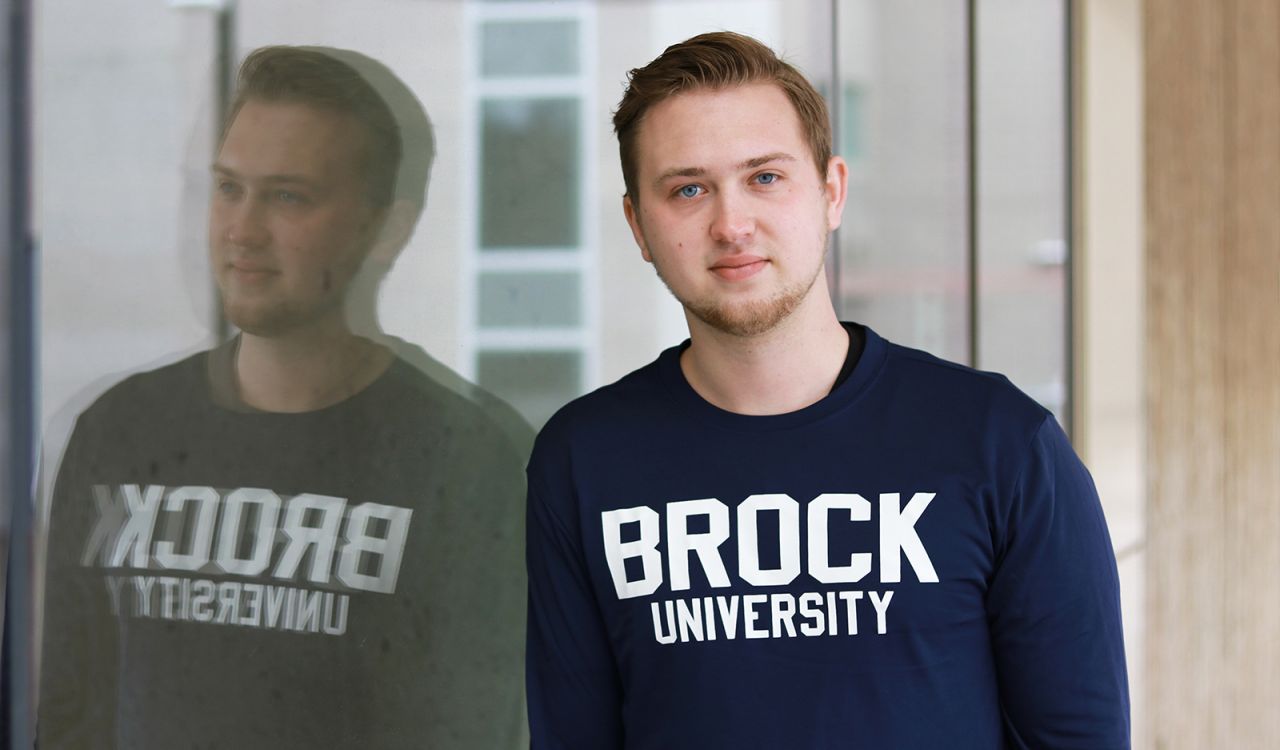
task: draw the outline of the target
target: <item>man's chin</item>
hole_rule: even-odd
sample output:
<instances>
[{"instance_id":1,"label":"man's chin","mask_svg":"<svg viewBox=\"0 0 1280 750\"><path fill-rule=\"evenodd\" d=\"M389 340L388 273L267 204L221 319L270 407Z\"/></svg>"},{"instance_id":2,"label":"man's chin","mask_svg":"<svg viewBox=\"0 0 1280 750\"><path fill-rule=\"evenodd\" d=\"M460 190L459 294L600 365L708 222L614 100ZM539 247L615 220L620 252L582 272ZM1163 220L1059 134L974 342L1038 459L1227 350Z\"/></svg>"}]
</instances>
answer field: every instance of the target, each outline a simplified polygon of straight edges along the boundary
<instances>
[{"instance_id":1,"label":"man's chin","mask_svg":"<svg viewBox=\"0 0 1280 750\"><path fill-rule=\"evenodd\" d=\"M242 332L250 335L269 338L284 335L297 326L299 322L288 311L257 306L228 304L224 304L223 313L227 322Z\"/></svg>"},{"instance_id":2,"label":"man's chin","mask_svg":"<svg viewBox=\"0 0 1280 750\"><path fill-rule=\"evenodd\" d=\"M750 338L765 334L773 330L794 312L814 289L823 266L818 266L806 283L794 284L780 289L771 296L760 299L724 298L693 300L680 296L655 265L659 277L688 313L713 329L735 337Z\"/></svg>"},{"instance_id":3,"label":"man's chin","mask_svg":"<svg viewBox=\"0 0 1280 750\"><path fill-rule=\"evenodd\" d=\"M224 316L228 323L247 334L265 338L279 338L302 332L315 332L344 327L344 309L339 298L334 298L315 305L291 305L231 304L224 301L223 308Z\"/></svg>"},{"instance_id":4,"label":"man's chin","mask_svg":"<svg viewBox=\"0 0 1280 750\"><path fill-rule=\"evenodd\" d=\"M723 333L737 337L748 338L762 335L774 329L793 312L802 299L802 295L782 295L765 300L734 304L707 305L685 304L690 313L707 325Z\"/></svg>"}]
</instances>

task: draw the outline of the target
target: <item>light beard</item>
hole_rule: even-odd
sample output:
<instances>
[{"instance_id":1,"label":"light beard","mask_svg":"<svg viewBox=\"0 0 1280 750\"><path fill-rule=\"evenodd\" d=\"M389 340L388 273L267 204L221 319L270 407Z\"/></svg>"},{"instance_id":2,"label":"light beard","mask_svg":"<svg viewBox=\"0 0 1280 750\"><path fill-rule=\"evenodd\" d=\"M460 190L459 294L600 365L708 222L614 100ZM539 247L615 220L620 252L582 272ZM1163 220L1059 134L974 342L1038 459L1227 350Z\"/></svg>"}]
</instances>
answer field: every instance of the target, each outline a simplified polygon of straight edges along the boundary
<instances>
[{"instance_id":1,"label":"light beard","mask_svg":"<svg viewBox=\"0 0 1280 750\"><path fill-rule=\"evenodd\" d=\"M227 322L246 333L266 338L283 337L300 330L309 328L335 316L341 317L345 305L341 294L301 304L295 301L278 299L268 300L246 300L228 296L224 293L221 297L223 314Z\"/></svg>"},{"instance_id":2,"label":"light beard","mask_svg":"<svg viewBox=\"0 0 1280 750\"><path fill-rule=\"evenodd\" d=\"M336 266L320 270L317 277L311 280L311 288L301 288L295 283L292 289L286 287L284 278L279 276L259 288L238 284L229 271L224 271L217 278L219 301L225 320L243 332L266 338L280 338L318 325L327 326L334 318L343 319L348 294L351 290L354 274L341 267Z\"/></svg>"},{"instance_id":3,"label":"light beard","mask_svg":"<svg viewBox=\"0 0 1280 750\"><path fill-rule=\"evenodd\" d=\"M755 337L771 331L792 314L812 289L823 267L823 263L819 263L807 279L782 289L767 298L740 302L728 302L711 298L696 299L680 297L655 263L654 265L659 277L687 312L709 326L728 335L745 338ZM821 257L825 261L825 252Z\"/></svg>"}]
</instances>

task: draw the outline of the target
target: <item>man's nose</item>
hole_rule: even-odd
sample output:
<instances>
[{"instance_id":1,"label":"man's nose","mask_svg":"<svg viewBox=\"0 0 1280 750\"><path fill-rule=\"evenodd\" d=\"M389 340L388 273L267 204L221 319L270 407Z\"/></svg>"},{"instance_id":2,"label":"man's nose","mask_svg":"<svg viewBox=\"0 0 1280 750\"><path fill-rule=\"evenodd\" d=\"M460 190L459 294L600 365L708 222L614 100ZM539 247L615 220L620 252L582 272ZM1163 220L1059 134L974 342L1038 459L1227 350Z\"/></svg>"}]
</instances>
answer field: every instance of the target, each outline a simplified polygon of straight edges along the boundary
<instances>
[{"instance_id":1,"label":"man's nose","mask_svg":"<svg viewBox=\"0 0 1280 750\"><path fill-rule=\"evenodd\" d=\"M232 244L244 247L258 247L266 244L270 238L269 228L266 220L265 209L261 202L250 196L244 196L228 205L224 205L221 212L224 224L223 237Z\"/></svg>"},{"instance_id":2,"label":"man's nose","mask_svg":"<svg viewBox=\"0 0 1280 750\"><path fill-rule=\"evenodd\" d=\"M715 197L710 231L712 238L719 242L733 244L750 237L754 233L755 221L748 197L734 190L723 190Z\"/></svg>"}]
</instances>

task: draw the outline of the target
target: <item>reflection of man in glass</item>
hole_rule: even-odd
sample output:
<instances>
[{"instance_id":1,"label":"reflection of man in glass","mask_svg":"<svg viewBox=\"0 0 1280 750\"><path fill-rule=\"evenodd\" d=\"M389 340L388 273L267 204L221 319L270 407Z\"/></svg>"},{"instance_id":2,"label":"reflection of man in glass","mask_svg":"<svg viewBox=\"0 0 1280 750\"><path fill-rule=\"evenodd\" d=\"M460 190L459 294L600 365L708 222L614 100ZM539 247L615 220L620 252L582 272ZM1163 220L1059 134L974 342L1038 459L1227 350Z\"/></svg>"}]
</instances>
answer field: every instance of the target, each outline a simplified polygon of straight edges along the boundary
<instances>
[{"instance_id":1,"label":"reflection of man in glass","mask_svg":"<svg viewBox=\"0 0 1280 750\"><path fill-rule=\"evenodd\" d=\"M352 115L327 110L311 102L263 98L271 93L249 67L246 88L223 139L214 167L215 192L210 213L211 260L227 319L242 331L234 365L239 397L247 403L272 411L304 411L322 408L354 395L386 369L392 353L348 331L343 305L347 287L376 243L393 201L394 177L400 154L395 120L370 87ZM249 65L282 65L270 59Z\"/></svg>"},{"instance_id":2,"label":"reflection of man in glass","mask_svg":"<svg viewBox=\"0 0 1280 750\"><path fill-rule=\"evenodd\" d=\"M420 212L430 155L405 150L430 145L429 123L407 90L379 64L344 50L262 48L247 58L215 163L210 223L211 262L227 318L242 333L224 346L117 384L81 415L59 471L53 498L39 731L41 747L406 747L465 748L516 747L523 736L521 670L524 592L519 503L523 488L519 446L479 406L426 376L386 347L351 332L344 309L370 302L350 299L363 267L391 262Z\"/></svg>"},{"instance_id":3,"label":"reflection of man in glass","mask_svg":"<svg viewBox=\"0 0 1280 750\"><path fill-rule=\"evenodd\" d=\"M662 353L654 363L563 409L541 432L529 468L529 722L535 748L1062 748L1127 748L1128 706L1115 562L1095 489L1051 415L999 376L979 373L888 342L867 327L838 321L827 291L823 264L828 235L840 222L848 169L831 151L831 132L823 99L798 72L752 38L721 32L690 38L634 72L615 117L626 184L625 212L641 251L684 307L691 339Z\"/></svg>"}]
</instances>

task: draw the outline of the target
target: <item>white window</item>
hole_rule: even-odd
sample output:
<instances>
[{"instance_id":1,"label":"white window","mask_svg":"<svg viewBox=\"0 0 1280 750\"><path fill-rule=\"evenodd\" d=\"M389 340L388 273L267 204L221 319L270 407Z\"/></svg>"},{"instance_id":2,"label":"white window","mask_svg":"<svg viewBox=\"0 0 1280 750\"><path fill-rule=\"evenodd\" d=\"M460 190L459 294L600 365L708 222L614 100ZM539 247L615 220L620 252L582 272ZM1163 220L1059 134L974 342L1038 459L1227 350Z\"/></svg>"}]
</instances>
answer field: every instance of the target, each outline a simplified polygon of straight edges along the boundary
<instances>
[{"instance_id":1,"label":"white window","mask_svg":"<svg viewBox=\"0 0 1280 750\"><path fill-rule=\"evenodd\" d=\"M586 205L597 151L589 118L598 110L591 96L595 46L594 11L588 2L534 2L469 3L467 26L470 43L469 130L472 147L468 149L472 226L468 227L468 256L463 265L463 287L470 296L462 317L463 369L478 383L511 403L538 427L560 406L597 382L597 317L593 300L595 223Z\"/></svg>"}]
</instances>

